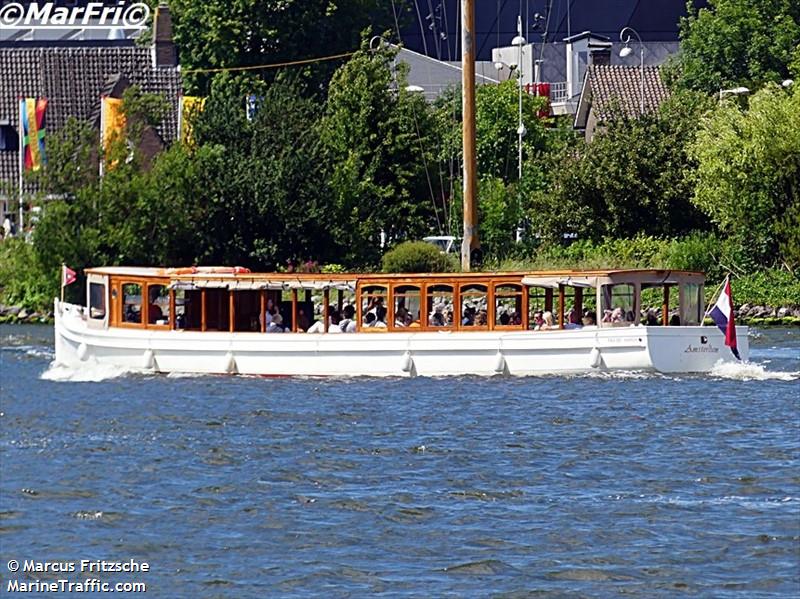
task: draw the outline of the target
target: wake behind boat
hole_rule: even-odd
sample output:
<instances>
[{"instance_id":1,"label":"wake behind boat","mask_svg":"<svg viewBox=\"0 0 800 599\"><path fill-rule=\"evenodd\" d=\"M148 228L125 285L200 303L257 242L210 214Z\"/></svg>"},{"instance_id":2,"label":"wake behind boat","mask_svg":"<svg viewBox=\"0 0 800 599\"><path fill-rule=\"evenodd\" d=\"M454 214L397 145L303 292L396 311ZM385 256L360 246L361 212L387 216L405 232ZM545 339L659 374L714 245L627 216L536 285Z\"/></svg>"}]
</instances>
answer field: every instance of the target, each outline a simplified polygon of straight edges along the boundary
<instances>
[{"instance_id":1,"label":"wake behind boat","mask_svg":"<svg viewBox=\"0 0 800 599\"><path fill-rule=\"evenodd\" d=\"M534 375L602 370L645 370L665 372L709 372L718 362L737 362L718 327L703 327L704 276L694 271L632 270L412 274L330 274L254 273L239 267L180 268L109 267L88 269L85 307L55 300L56 363L79 368L89 362L148 372L234 373L258 375L386 376L495 375ZM747 327L737 327L740 358L748 360Z\"/></svg>"}]
</instances>

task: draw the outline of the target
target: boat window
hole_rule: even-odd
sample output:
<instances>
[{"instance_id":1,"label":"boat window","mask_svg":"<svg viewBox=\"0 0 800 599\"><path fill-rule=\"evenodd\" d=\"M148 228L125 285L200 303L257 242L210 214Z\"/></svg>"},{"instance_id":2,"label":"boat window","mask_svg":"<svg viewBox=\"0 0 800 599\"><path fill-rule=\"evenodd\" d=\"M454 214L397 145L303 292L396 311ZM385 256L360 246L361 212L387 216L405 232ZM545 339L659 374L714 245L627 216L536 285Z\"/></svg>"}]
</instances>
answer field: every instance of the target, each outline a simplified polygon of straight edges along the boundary
<instances>
[{"instance_id":1,"label":"boat window","mask_svg":"<svg viewBox=\"0 0 800 599\"><path fill-rule=\"evenodd\" d=\"M147 286L148 292L148 307L147 311L149 324L164 325L169 324L169 292L167 286L162 284L150 284Z\"/></svg>"},{"instance_id":2,"label":"boat window","mask_svg":"<svg viewBox=\"0 0 800 599\"><path fill-rule=\"evenodd\" d=\"M453 286L441 284L439 285L429 285L426 289L426 306L427 310L428 326L440 328L452 328L454 325L454 315Z\"/></svg>"},{"instance_id":3,"label":"boat window","mask_svg":"<svg viewBox=\"0 0 800 599\"><path fill-rule=\"evenodd\" d=\"M122 294L123 298L122 307L122 322L129 323L141 323L142 297L142 288L140 284L134 283L123 283L122 288Z\"/></svg>"},{"instance_id":4,"label":"boat window","mask_svg":"<svg viewBox=\"0 0 800 599\"><path fill-rule=\"evenodd\" d=\"M365 286L361 290L361 316L362 320L361 325L363 328L386 329L387 325L387 298L388 294L387 287L378 285Z\"/></svg>"},{"instance_id":5,"label":"boat window","mask_svg":"<svg viewBox=\"0 0 800 599\"><path fill-rule=\"evenodd\" d=\"M205 290L206 310L206 330L223 331L228 331L230 326L229 319L229 298L227 289L208 288Z\"/></svg>"},{"instance_id":6,"label":"boat window","mask_svg":"<svg viewBox=\"0 0 800 599\"><path fill-rule=\"evenodd\" d=\"M684 325L696 325L700 324L701 318L701 311L703 304L703 300L700 295L701 291L701 285L690 283L683 284L683 299L680 308L681 323Z\"/></svg>"},{"instance_id":7,"label":"boat window","mask_svg":"<svg viewBox=\"0 0 800 599\"><path fill-rule=\"evenodd\" d=\"M602 285L602 313L601 322L603 326L627 326L638 321L634 314L635 300L635 286L631 284Z\"/></svg>"},{"instance_id":8,"label":"boat window","mask_svg":"<svg viewBox=\"0 0 800 599\"><path fill-rule=\"evenodd\" d=\"M93 319L103 320L106 315L106 288L104 284L91 282L89 289L89 316Z\"/></svg>"},{"instance_id":9,"label":"boat window","mask_svg":"<svg viewBox=\"0 0 800 599\"><path fill-rule=\"evenodd\" d=\"M471 283L467 283L460 286L461 318L461 327L466 328L484 327L488 326L488 289L486 285Z\"/></svg>"},{"instance_id":10,"label":"boat window","mask_svg":"<svg viewBox=\"0 0 800 599\"><path fill-rule=\"evenodd\" d=\"M512 284L495 285L495 327L507 327L520 328L522 325L522 289L520 285Z\"/></svg>"},{"instance_id":11,"label":"boat window","mask_svg":"<svg viewBox=\"0 0 800 599\"><path fill-rule=\"evenodd\" d=\"M260 332L260 327L259 313L260 309L260 291L256 290L243 290L234 292L234 310L235 314L234 331L251 332Z\"/></svg>"},{"instance_id":12,"label":"boat window","mask_svg":"<svg viewBox=\"0 0 800 599\"><path fill-rule=\"evenodd\" d=\"M202 294L201 290L193 290L175 289L175 329L197 330L201 330L202 312Z\"/></svg>"},{"instance_id":13,"label":"boat window","mask_svg":"<svg viewBox=\"0 0 800 599\"><path fill-rule=\"evenodd\" d=\"M533 329L537 330L544 324L543 315L545 311L552 309L552 291L541 287L532 286L528 288L529 297L528 300L528 312L529 310L528 325L529 329ZM548 294L550 298L550 305L548 308Z\"/></svg>"},{"instance_id":14,"label":"boat window","mask_svg":"<svg viewBox=\"0 0 800 599\"><path fill-rule=\"evenodd\" d=\"M393 328L420 327L420 287L411 285L401 285L393 287L394 317Z\"/></svg>"}]
</instances>

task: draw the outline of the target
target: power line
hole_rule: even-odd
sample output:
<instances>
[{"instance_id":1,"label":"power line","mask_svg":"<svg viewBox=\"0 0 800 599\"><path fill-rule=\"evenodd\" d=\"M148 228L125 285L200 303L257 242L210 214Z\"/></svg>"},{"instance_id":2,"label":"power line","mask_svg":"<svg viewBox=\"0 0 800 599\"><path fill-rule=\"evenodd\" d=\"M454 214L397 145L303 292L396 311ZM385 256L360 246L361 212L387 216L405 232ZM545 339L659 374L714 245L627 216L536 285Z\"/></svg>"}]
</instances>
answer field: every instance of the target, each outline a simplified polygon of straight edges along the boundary
<instances>
[{"instance_id":1,"label":"power line","mask_svg":"<svg viewBox=\"0 0 800 599\"><path fill-rule=\"evenodd\" d=\"M190 69L180 70L183 74L206 73L215 72L238 71L258 70L265 69L276 68L327 61L353 56L356 52L348 52L339 54L315 58L297 60L279 63L232 67L226 67L199 69Z\"/></svg>"}]
</instances>

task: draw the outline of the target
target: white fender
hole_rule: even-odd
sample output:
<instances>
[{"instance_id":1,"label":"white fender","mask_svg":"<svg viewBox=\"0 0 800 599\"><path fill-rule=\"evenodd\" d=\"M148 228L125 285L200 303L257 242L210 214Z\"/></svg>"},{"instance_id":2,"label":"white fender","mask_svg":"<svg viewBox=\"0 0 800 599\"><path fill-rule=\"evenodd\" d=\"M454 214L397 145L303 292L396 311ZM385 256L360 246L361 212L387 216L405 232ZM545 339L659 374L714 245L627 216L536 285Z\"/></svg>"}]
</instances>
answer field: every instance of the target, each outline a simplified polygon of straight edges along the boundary
<instances>
[{"instance_id":1,"label":"white fender","mask_svg":"<svg viewBox=\"0 0 800 599\"><path fill-rule=\"evenodd\" d=\"M88 348L86 344L82 342L79 346L77 350L77 354L78 358L82 361L86 361L88 354Z\"/></svg>"},{"instance_id":2,"label":"white fender","mask_svg":"<svg viewBox=\"0 0 800 599\"><path fill-rule=\"evenodd\" d=\"M590 353L589 360L589 365L593 368L599 368L602 363L602 358L601 353L598 347L593 347Z\"/></svg>"},{"instance_id":3,"label":"white fender","mask_svg":"<svg viewBox=\"0 0 800 599\"><path fill-rule=\"evenodd\" d=\"M237 373L237 367L235 357L230 351L225 354L225 368L224 372L231 374Z\"/></svg>"},{"instance_id":4,"label":"white fender","mask_svg":"<svg viewBox=\"0 0 800 599\"><path fill-rule=\"evenodd\" d=\"M404 372L410 373L413 369L414 365L413 359L409 351L406 351L402 357L401 369Z\"/></svg>"},{"instance_id":5,"label":"white fender","mask_svg":"<svg viewBox=\"0 0 800 599\"><path fill-rule=\"evenodd\" d=\"M495 357L494 372L501 373L505 372L506 368L506 361L501 351L498 350Z\"/></svg>"},{"instance_id":6,"label":"white fender","mask_svg":"<svg viewBox=\"0 0 800 599\"><path fill-rule=\"evenodd\" d=\"M148 349L143 353L142 364L142 369L152 369L154 366L154 354L152 349Z\"/></svg>"}]
</instances>

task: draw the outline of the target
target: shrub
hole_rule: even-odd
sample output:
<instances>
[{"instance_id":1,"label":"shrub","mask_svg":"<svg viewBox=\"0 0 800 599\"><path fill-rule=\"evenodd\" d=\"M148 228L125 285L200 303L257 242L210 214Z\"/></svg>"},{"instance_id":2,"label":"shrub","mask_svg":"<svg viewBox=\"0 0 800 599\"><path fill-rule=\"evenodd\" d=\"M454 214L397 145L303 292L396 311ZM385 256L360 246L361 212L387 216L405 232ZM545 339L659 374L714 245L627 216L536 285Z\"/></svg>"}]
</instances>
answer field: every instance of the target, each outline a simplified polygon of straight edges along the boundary
<instances>
[{"instance_id":1,"label":"shrub","mask_svg":"<svg viewBox=\"0 0 800 599\"><path fill-rule=\"evenodd\" d=\"M454 260L449 256L441 252L435 245L421 241L403 242L384 254L382 261L382 271L392 273L451 272L456 270Z\"/></svg>"},{"instance_id":2,"label":"shrub","mask_svg":"<svg viewBox=\"0 0 800 599\"><path fill-rule=\"evenodd\" d=\"M50 271L44 268L39 261L32 245L19 238L13 238L0 241L0 303L17 306L24 308L29 311L49 311L52 307L53 298L58 294L59 286L58 271Z\"/></svg>"}]
</instances>

